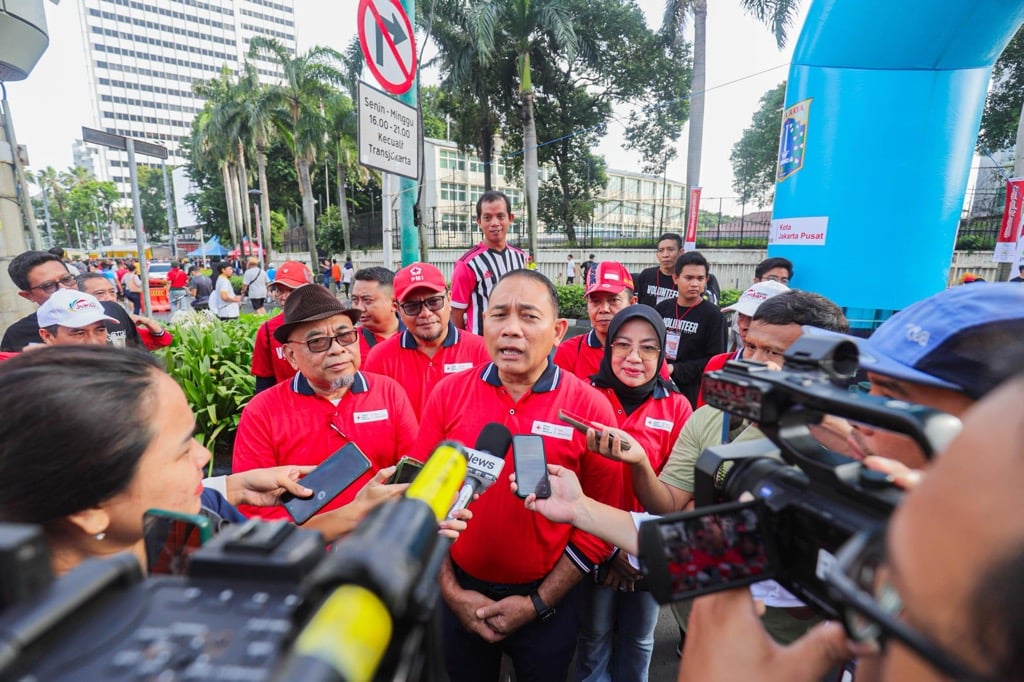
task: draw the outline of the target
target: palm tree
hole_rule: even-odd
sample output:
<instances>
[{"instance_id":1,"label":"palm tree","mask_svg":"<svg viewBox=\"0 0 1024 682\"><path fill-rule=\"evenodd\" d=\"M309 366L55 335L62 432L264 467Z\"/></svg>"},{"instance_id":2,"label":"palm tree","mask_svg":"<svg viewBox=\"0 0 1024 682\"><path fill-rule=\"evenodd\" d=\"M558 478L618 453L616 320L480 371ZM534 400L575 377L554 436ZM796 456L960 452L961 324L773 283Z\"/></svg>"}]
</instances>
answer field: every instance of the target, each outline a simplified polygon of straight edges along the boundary
<instances>
[{"instance_id":1,"label":"palm tree","mask_svg":"<svg viewBox=\"0 0 1024 682\"><path fill-rule=\"evenodd\" d=\"M706 86L706 24L708 5L707 0L666 0L662 31L666 39L675 46L681 46L688 13L692 12L694 16L693 65L691 88L686 182L688 188L700 187L700 179L704 110L704 93ZM780 49L786 44L788 30L793 24L800 5L799 0L739 0L744 9L772 30ZM689 192L686 201L686 215L689 215Z\"/></svg>"},{"instance_id":2,"label":"palm tree","mask_svg":"<svg viewBox=\"0 0 1024 682\"><path fill-rule=\"evenodd\" d=\"M65 243L69 246L73 243L67 218L67 212L66 191L61 183L61 175L53 166L48 166L30 177L30 181L34 183L41 188L46 198L52 197L56 207L56 211L51 211L51 222L59 223L64 233Z\"/></svg>"},{"instance_id":3,"label":"palm tree","mask_svg":"<svg viewBox=\"0 0 1024 682\"><path fill-rule=\"evenodd\" d=\"M533 105L535 94L532 84L531 53L543 43L571 54L576 51L577 41L570 17L560 0L484 0L468 8L469 27L482 63L485 67L496 58L505 45L511 45L516 55L516 70L523 128L524 180L528 216L529 252L537 259L537 226L538 178L537 140Z\"/></svg>"},{"instance_id":4,"label":"palm tree","mask_svg":"<svg viewBox=\"0 0 1024 682\"><path fill-rule=\"evenodd\" d=\"M357 115L351 98L346 94L339 92L325 102L325 114L327 121L327 132L330 146L333 151L336 169L336 181L337 201L342 223L345 256L351 256L351 231L347 206L346 188L349 176L354 173L360 181L365 182L371 175L367 168L358 164L358 150L356 142L357 132Z\"/></svg>"},{"instance_id":5,"label":"palm tree","mask_svg":"<svg viewBox=\"0 0 1024 682\"><path fill-rule=\"evenodd\" d=\"M241 228L243 223L241 206L238 194L236 166L237 145L233 144L231 132L228 125L229 117L225 116L224 110L232 106L231 101L238 93L230 70L224 66L218 78L193 83L193 92L206 100L203 110L198 115L192 132L193 138L190 147L193 151L192 164L209 168L216 168L221 174L224 188L229 230L232 244L238 244Z\"/></svg>"},{"instance_id":6,"label":"palm tree","mask_svg":"<svg viewBox=\"0 0 1024 682\"><path fill-rule=\"evenodd\" d=\"M283 101L290 118L290 130L286 138L295 158L311 265L318 262L315 234L314 201L310 170L325 137L326 122L320 111L320 104L330 99L337 91L335 86L344 83L345 78L340 69L343 57L335 50L321 46L315 46L303 54L292 56L280 41L257 36L250 44L250 55L262 57L277 63L283 71L283 82L272 87Z\"/></svg>"},{"instance_id":7,"label":"palm tree","mask_svg":"<svg viewBox=\"0 0 1024 682\"><path fill-rule=\"evenodd\" d=\"M260 199L260 212L264 219L261 224L262 232L260 240L264 246L264 263L271 261L270 228L268 224L270 215L269 188L266 172L267 151L279 127L287 124L287 117L280 91L260 83L258 71L254 63L246 62L237 85L237 96L232 98L224 113L225 124L230 133L237 141L244 159L244 147L251 147L255 152ZM247 185L244 191L248 193Z\"/></svg>"}]
</instances>

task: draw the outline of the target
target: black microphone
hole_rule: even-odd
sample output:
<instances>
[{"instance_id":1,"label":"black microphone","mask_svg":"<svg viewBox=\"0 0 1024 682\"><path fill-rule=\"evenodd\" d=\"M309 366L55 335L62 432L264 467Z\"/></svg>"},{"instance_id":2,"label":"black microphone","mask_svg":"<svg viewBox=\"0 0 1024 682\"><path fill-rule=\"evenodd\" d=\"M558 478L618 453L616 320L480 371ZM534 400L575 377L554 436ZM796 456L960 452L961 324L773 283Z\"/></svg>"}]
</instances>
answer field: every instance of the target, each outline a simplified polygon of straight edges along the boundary
<instances>
[{"instance_id":1,"label":"black microphone","mask_svg":"<svg viewBox=\"0 0 1024 682\"><path fill-rule=\"evenodd\" d=\"M476 494L481 494L495 482L503 469L505 456L512 443L512 435L508 428L501 424L492 422L484 426L473 449L464 448L468 461L468 467L465 481L447 517L452 519L452 513L467 506Z\"/></svg>"}]
</instances>

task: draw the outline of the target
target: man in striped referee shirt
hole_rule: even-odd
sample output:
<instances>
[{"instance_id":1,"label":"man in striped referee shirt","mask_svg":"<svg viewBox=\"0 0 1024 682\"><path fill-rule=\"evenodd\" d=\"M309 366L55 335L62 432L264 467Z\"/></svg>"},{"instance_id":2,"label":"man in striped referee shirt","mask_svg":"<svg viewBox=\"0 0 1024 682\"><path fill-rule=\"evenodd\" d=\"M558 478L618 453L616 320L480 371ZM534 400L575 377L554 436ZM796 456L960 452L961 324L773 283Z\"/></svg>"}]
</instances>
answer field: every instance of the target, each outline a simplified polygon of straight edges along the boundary
<instances>
[{"instance_id":1,"label":"man in striped referee shirt","mask_svg":"<svg viewBox=\"0 0 1024 682\"><path fill-rule=\"evenodd\" d=\"M507 233L514 218L509 197L500 191L488 190L478 200L476 206L476 221L482 230L483 240L460 257L454 267L451 291L451 320L459 329L466 329L477 334L483 334L482 320L490 294L500 278L509 271L525 268L526 254L521 249L507 245Z\"/></svg>"}]
</instances>

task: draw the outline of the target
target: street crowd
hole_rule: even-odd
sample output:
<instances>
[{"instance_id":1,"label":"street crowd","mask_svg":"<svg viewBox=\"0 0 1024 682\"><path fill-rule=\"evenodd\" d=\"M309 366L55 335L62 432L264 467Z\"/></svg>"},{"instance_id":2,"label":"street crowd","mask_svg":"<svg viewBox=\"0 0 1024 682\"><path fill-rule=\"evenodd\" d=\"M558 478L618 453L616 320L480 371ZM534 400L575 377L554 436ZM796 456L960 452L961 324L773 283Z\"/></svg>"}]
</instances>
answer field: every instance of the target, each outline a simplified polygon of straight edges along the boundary
<instances>
[{"instance_id":1,"label":"street crowd","mask_svg":"<svg viewBox=\"0 0 1024 682\"><path fill-rule=\"evenodd\" d=\"M119 306L119 296L137 305L138 274L131 262L72 271L59 253L28 251L9 263L10 278L38 310L8 327L1 344L0 521L43 524L58 574L88 558L141 549L143 511L152 508L208 514L228 523L250 518L289 519L281 494L308 495L301 478L349 442L356 444L372 466L304 524L332 541L344 537L375 507L402 494L407 486L387 482L404 455L424 462L442 440L474 445L485 426L496 421L515 435L540 435L550 478L550 497L518 494L510 452L501 480L439 528L456 540L440 573L445 668L452 682L496 680L505 655L519 680L647 680L659 610L637 558L637 526L644 517L693 509L696 458L708 447L763 438L758 426L704 403L702 376L738 359L781 368L786 350L809 329L844 334L850 325L837 303L798 286L799 263L768 257L750 272L750 284L735 303L720 309L712 264L673 233L660 235L654 265L637 274L615 261L566 262L565 280L583 284L591 330L569 339L553 282L529 266L526 254L506 241L514 215L507 195L489 190L475 204L482 241L457 260L450 283L432 263L410 263L397 271L332 260L309 266L293 260L265 272L257 259L245 264L242 293L229 282L237 264L219 263L209 279L197 264L172 266L165 286L173 309L205 309L230 324L246 297L258 313L272 297L283 307L256 332L252 363L257 392L241 413L229 476L203 479L210 453L193 438L194 419L182 391L145 350L172 343L161 323ZM1024 518L1015 502L1024 477L1019 455L1024 321L1024 288L1015 283L980 283L950 288L894 314L867 338L850 337L861 350L862 391L947 412L963 420L963 431L941 456L928 460L911 439L869 425L826 417L814 433L825 447L886 475L907 494L871 555L877 563L853 610L876 626L859 631L823 620L779 583L769 581L672 605L681 632L680 680L837 680L856 658L857 679L1024 679L1024 645L1015 590L1024 575ZM703 538L692 582L738 570L740 549L726 548L719 529ZM591 428L575 429L559 417L565 411Z\"/></svg>"}]
</instances>

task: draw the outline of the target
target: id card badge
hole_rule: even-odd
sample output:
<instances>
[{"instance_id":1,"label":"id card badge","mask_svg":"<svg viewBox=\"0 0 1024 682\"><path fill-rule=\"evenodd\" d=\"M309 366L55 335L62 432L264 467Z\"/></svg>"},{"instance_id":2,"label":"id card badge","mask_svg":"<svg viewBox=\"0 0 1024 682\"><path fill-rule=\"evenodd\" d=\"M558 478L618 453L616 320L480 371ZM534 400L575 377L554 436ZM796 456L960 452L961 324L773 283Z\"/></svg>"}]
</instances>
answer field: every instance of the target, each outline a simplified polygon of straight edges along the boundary
<instances>
[{"instance_id":1,"label":"id card badge","mask_svg":"<svg viewBox=\"0 0 1024 682\"><path fill-rule=\"evenodd\" d=\"M676 360L677 353L681 335L676 331L668 331L666 337L666 356L671 360Z\"/></svg>"}]
</instances>

